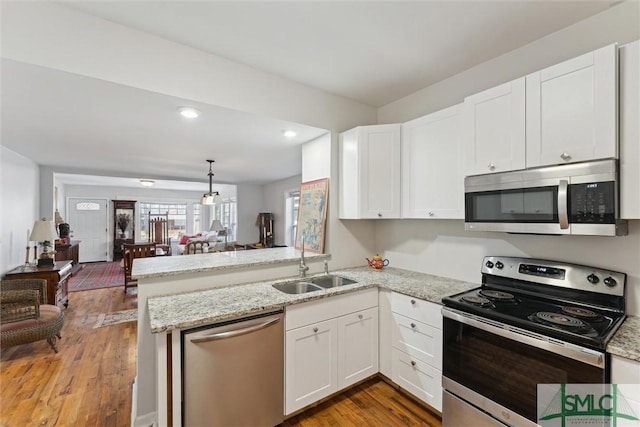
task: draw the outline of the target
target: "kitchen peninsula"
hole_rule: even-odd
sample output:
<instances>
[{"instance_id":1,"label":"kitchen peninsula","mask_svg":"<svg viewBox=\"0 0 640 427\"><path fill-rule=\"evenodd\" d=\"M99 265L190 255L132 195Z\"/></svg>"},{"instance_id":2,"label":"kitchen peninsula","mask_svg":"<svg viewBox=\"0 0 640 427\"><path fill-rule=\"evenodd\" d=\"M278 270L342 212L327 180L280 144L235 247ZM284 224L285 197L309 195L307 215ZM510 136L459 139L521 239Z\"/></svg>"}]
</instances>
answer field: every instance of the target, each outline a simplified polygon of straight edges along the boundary
<instances>
[{"instance_id":1,"label":"kitchen peninsula","mask_svg":"<svg viewBox=\"0 0 640 427\"><path fill-rule=\"evenodd\" d=\"M156 401L157 388L156 367L156 338L151 331L147 303L149 298L165 295L172 295L258 281L297 276L302 252L293 248L285 247L244 251L211 253L169 257L145 258L136 259L133 265L132 276L138 280L138 321L137 372L133 390L132 419L138 423L155 420L157 411L164 408L157 408ZM305 258L310 274L322 272L322 261L330 259L330 255L305 252Z\"/></svg>"}]
</instances>

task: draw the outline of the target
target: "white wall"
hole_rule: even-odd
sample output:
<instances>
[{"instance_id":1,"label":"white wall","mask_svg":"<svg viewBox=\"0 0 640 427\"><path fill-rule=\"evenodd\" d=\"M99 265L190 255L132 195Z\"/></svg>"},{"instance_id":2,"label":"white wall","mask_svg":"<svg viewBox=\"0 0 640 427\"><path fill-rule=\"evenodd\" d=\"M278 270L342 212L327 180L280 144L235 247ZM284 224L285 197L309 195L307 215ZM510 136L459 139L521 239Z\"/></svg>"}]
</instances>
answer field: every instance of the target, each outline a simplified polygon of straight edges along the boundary
<instances>
[{"instance_id":1,"label":"white wall","mask_svg":"<svg viewBox=\"0 0 640 427\"><path fill-rule=\"evenodd\" d=\"M24 263L28 237L38 216L39 172L38 166L32 161L0 145L0 275L5 272ZM30 259L33 259L33 250L30 254Z\"/></svg>"},{"instance_id":2,"label":"white wall","mask_svg":"<svg viewBox=\"0 0 640 427\"><path fill-rule=\"evenodd\" d=\"M587 52L616 42L622 45L640 38L640 2L634 1L617 5L601 13L498 57L386 105L378 109L378 123L404 122L461 102L467 96Z\"/></svg>"},{"instance_id":3,"label":"white wall","mask_svg":"<svg viewBox=\"0 0 640 427\"><path fill-rule=\"evenodd\" d=\"M570 236L543 236L480 232L465 232L463 220L393 220L391 221L379 221L376 227L376 251L389 260L391 266L467 281L480 284L481 275L480 270L483 257L489 255L520 256L563 261L614 270L627 274L627 311L631 314L640 315L640 220L629 221L629 235L616 237Z\"/></svg>"},{"instance_id":4,"label":"white wall","mask_svg":"<svg viewBox=\"0 0 640 427\"><path fill-rule=\"evenodd\" d=\"M287 231L286 224L286 196L292 191L300 190L301 179L301 175L297 175L286 179L267 184L263 186L264 204L265 209L264 212L271 212L274 217L274 223L273 227L274 235L274 245L286 245L286 235Z\"/></svg>"},{"instance_id":5,"label":"white wall","mask_svg":"<svg viewBox=\"0 0 640 427\"><path fill-rule=\"evenodd\" d=\"M256 224L258 213L268 211L265 209L263 189L263 185L247 184L246 183L237 185L237 211L238 225L243 224L244 226L238 227L237 242L243 244L259 242L259 236L258 229Z\"/></svg>"}]
</instances>

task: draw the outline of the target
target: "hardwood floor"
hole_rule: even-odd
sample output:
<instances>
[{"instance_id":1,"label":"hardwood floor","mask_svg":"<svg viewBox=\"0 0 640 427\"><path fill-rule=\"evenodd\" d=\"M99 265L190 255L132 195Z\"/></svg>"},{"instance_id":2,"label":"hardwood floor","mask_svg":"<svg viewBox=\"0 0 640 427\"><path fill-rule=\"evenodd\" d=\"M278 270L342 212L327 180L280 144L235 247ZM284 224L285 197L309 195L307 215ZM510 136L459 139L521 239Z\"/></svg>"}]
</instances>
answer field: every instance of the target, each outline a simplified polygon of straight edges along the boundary
<instances>
[{"instance_id":1,"label":"hardwood floor","mask_svg":"<svg viewBox=\"0 0 640 427\"><path fill-rule=\"evenodd\" d=\"M0 359L0 425L8 427L39 426L126 426L130 425L131 403L131 390L136 368L136 321L93 329L99 314L133 308L137 306L136 290L129 290L125 296L122 287L109 288L70 293L70 306L65 312L65 323L61 332L62 338L58 343L59 353L54 353L45 340L34 343L3 349Z\"/></svg>"},{"instance_id":2,"label":"hardwood floor","mask_svg":"<svg viewBox=\"0 0 640 427\"><path fill-rule=\"evenodd\" d=\"M285 421L282 427L321 427L338 426L342 427L381 426L422 426L441 427L441 422L439 418L382 380L372 379L346 391L321 404Z\"/></svg>"},{"instance_id":3,"label":"hardwood floor","mask_svg":"<svg viewBox=\"0 0 640 427\"><path fill-rule=\"evenodd\" d=\"M131 390L136 368L136 323L132 322L92 329L99 314L137 307L136 289L131 289L126 296L120 287L70 293L70 307L65 311L65 324L58 345L60 352L55 354L45 341L2 349L0 361L0 427L47 426L130 426ZM370 380L286 421L283 427L365 426L440 426L440 419L381 380Z\"/></svg>"}]
</instances>

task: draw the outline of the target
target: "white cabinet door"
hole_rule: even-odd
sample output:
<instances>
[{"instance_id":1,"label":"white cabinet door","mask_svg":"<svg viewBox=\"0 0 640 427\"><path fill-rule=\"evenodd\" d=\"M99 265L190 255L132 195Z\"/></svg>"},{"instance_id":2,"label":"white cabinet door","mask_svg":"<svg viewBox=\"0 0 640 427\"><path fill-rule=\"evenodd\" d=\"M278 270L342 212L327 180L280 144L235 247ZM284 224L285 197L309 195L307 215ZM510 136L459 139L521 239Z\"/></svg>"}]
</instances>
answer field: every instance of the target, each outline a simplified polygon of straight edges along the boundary
<instances>
[{"instance_id":1,"label":"white cabinet door","mask_svg":"<svg viewBox=\"0 0 640 427\"><path fill-rule=\"evenodd\" d=\"M525 77L509 82L466 98L464 102L463 124L465 155L465 175L474 175L523 169L525 165Z\"/></svg>"},{"instance_id":2,"label":"white cabinet door","mask_svg":"<svg viewBox=\"0 0 640 427\"><path fill-rule=\"evenodd\" d=\"M606 158L618 158L617 131L617 79L618 75L617 46L614 44L531 74L526 77L526 167L560 164Z\"/></svg>"},{"instance_id":3,"label":"white cabinet door","mask_svg":"<svg viewBox=\"0 0 640 427\"><path fill-rule=\"evenodd\" d=\"M378 218L400 218L400 124L391 124L388 125L364 126L355 128L340 134L340 197L339 216L343 219Z\"/></svg>"},{"instance_id":4,"label":"white cabinet door","mask_svg":"<svg viewBox=\"0 0 640 427\"><path fill-rule=\"evenodd\" d=\"M461 122L462 104L454 106L402 124L402 218L447 218L460 219L464 218L463 154L461 144Z\"/></svg>"},{"instance_id":5,"label":"white cabinet door","mask_svg":"<svg viewBox=\"0 0 640 427\"><path fill-rule=\"evenodd\" d=\"M623 46L619 50L620 106L620 199L621 219L640 219L640 98L640 40Z\"/></svg>"},{"instance_id":6,"label":"white cabinet door","mask_svg":"<svg viewBox=\"0 0 640 427\"><path fill-rule=\"evenodd\" d=\"M338 339L336 318L291 330L286 333L285 353L286 357L285 377L285 414L291 414L297 410L337 391L337 347Z\"/></svg>"},{"instance_id":7,"label":"white cabinet door","mask_svg":"<svg viewBox=\"0 0 640 427\"><path fill-rule=\"evenodd\" d=\"M378 372L378 308L373 308L337 318L338 334L338 389L342 389L368 377Z\"/></svg>"}]
</instances>

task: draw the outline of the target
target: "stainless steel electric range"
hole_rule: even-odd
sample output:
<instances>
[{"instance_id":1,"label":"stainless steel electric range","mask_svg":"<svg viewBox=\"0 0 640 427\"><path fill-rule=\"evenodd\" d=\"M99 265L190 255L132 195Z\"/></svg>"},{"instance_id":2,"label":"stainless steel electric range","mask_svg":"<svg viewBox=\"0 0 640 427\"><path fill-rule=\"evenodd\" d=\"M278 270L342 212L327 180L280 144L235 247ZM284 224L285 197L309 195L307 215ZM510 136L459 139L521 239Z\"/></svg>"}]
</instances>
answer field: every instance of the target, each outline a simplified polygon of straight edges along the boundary
<instances>
[{"instance_id":1,"label":"stainless steel electric range","mask_svg":"<svg viewBox=\"0 0 640 427\"><path fill-rule=\"evenodd\" d=\"M536 426L537 384L608 383L610 375L606 344L625 318L625 290L626 274L592 267L537 259L491 256L483 259L481 287L443 299L443 389L443 427L474 426Z\"/></svg>"}]
</instances>

